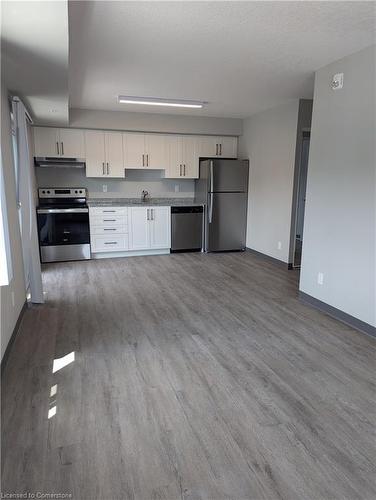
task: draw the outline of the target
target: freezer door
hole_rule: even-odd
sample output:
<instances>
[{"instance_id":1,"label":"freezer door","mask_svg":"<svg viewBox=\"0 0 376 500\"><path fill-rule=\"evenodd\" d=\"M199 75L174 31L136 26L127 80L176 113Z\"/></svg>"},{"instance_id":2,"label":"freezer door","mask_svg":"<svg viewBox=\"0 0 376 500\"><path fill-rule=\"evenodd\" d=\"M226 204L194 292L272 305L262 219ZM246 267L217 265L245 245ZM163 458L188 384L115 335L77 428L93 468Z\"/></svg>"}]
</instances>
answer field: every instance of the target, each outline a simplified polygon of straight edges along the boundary
<instances>
[{"instance_id":1,"label":"freezer door","mask_svg":"<svg viewBox=\"0 0 376 500\"><path fill-rule=\"evenodd\" d=\"M247 206L247 193L209 193L208 198L206 215L205 236L205 250L209 252L216 251L245 250Z\"/></svg>"},{"instance_id":2,"label":"freezer door","mask_svg":"<svg viewBox=\"0 0 376 500\"><path fill-rule=\"evenodd\" d=\"M212 169L212 172L209 172L209 178L211 178L210 187L209 191L216 192L248 192L248 177L249 165L248 160L230 160L213 160L209 170Z\"/></svg>"}]
</instances>

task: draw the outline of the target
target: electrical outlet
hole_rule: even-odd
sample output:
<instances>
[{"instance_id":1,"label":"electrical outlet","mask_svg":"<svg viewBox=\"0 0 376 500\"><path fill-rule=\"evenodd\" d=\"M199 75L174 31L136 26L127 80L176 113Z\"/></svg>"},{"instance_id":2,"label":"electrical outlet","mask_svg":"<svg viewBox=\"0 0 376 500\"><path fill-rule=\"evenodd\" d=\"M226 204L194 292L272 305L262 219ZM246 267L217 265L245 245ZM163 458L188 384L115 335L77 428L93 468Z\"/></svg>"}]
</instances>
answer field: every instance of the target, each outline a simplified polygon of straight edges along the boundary
<instances>
[{"instance_id":1,"label":"electrical outlet","mask_svg":"<svg viewBox=\"0 0 376 500\"><path fill-rule=\"evenodd\" d=\"M321 272L319 272L317 278L317 282L319 285L323 285L324 281L324 274Z\"/></svg>"},{"instance_id":2,"label":"electrical outlet","mask_svg":"<svg viewBox=\"0 0 376 500\"><path fill-rule=\"evenodd\" d=\"M106 193L107 191L107 185L103 184L103 192Z\"/></svg>"},{"instance_id":3,"label":"electrical outlet","mask_svg":"<svg viewBox=\"0 0 376 500\"><path fill-rule=\"evenodd\" d=\"M282 248L282 244L281 241L278 241L277 248L279 250L283 249Z\"/></svg>"},{"instance_id":4,"label":"electrical outlet","mask_svg":"<svg viewBox=\"0 0 376 500\"><path fill-rule=\"evenodd\" d=\"M175 192L179 192L180 191L180 187L179 184L175 184Z\"/></svg>"}]
</instances>

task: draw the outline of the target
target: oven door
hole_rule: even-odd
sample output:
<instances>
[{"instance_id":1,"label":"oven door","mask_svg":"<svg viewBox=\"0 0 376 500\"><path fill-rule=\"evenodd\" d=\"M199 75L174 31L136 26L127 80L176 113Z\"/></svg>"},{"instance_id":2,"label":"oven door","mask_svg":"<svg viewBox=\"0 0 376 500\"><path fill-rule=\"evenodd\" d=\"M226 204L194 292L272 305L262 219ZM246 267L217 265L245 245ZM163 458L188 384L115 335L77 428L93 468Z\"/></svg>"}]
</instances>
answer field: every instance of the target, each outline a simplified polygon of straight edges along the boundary
<instances>
[{"instance_id":1,"label":"oven door","mask_svg":"<svg viewBox=\"0 0 376 500\"><path fill-rule=\"evenodd\" d=\"M89 220L88 208L43 209L39 208L37 212L39 241L41 252L41 258L42 262L58 261L65 260L77 260L90 258L90 243Z\"/></svg>"}]
</instances>

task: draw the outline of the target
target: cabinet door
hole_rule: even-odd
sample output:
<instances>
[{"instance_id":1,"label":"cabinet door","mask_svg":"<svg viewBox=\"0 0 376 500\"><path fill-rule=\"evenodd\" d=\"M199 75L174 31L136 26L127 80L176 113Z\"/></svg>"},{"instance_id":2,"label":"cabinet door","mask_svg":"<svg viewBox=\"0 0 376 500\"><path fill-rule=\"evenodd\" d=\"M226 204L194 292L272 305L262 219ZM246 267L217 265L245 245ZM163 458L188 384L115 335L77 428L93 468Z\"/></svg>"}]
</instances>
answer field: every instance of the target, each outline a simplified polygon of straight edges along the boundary
<instances>
[{"instance_id":1,"label":"cabinet door","mask_svg":"<svg viewBox=\"0 0 376 500\"><path fill-rule=\"evenodd\" d=\"M237 137L222 137L218 139L218 141L220 145L219 154L221 157L230 158L237 158Z\"/></svg>"},{"instance_id":2,"label":"cabinet door","mask_svg":"<svg viewBox=\"0 0 376 500\"><path fill-rule=\"evenodd\" d=\"M58 135L58 129L54 128L46 127L33 127L34 141L34 156L39 157L47 157L45 156L53 157L60 156L60 147Z\"/></svg>"},{"instance_id":3,"label":"cabinet door","mask_svg":"<svg viewBox=\"0 0 376 500\"><path fill-rule=\"evenodd\" d=\"M146 250L150 248L150 232L148 216L150 213L150 208L142 207L129 207L129 250Z\"/></svg>"},{"instance_id":4,"label":"cabinet door","mask_svg":"<svg viewBox=\"0 0 376 500\"><path fill-rule=\"evenodd\" d=\"M215 157L217 154L218 149L217 145L218 143L218 139L217 137L207 136L201 136L198 140L198 151L199 157Z\"/></svg>"},{"instance_id":5,"label":"cabinet door","mask_svg":"<svg viewBox=\"0 0 376 500\"><path fill-rule=\"evenodd\" d=\"M168 167L165 173L165 178L181 178L183 170L182 168L181 147L181 137L172 135L166 138L167 145L168 163Z\"/></svg>"},{"instance_id":6,"label":"cabinet door","mask_svg":"<svg viewBox=\"0 0 376 500\"><path fill-rule=\"evenodd\" d=\"M123 134L123 141L125 164L125 168L132 169L138 169L147 167L146 166L145 135L146 134Z\"/></svg>"},{"instance_id":7,"label":"cabinet door","mask_svg":"<svg viewBox=\"0 0 376 500\"><path fill-rule=\"evenodd\" d=\"M154 169L167 169L168 158L167 149L167 137L163 135L155 134L145 134L146 160L146 167Z\"/></svg>"},{"instance_id":8,"label":"cabinet door","mask_svg":"<svg viewBox=\"0 0 376 500\"><path fill-rule=\"evenodd\" d=\"M105 169L105 136L104 132L100 131L96 131L87 130L85 133L86 164L86 177L102 177L106 176Z\"/></svg>"},{"instance_id":9,"label":"cabinet door","mask_svg":"<svg viewBox=\"0 0 376 500\"><path fill-rule=\"evenodd\" d=\"M182 152L183 174L183 178L198 178L199 168L199 158L197 150L197 138L193 136L183 136L181 143Z\"/></svg>"},{"instance_id":10,"label":"cabinet door","mask_svg":"<svg viewBox=\"0 0 376 500\"><path fill-rule=\"evenodd\" d=\"M85 158L85 150L84 133L82 130L74 129L59 129L59 134L60 156L64 157L75 158Z\"/></svg>"},{"instance_id":11,"label":"cabinet door","mask_svg":"<svg viewBox=\"0 0 376 500\"><path fill-rule=\"evenodd\" d=\"M170 224L171 218L170 211L170 207L151 207L150 222L150 247L157 249L165 249L171 247L171 228Z\"/></svg>"},{"instance_id":12,"label":"cabinet door","mask_svg":"<svg viewBox=\"0 0 376 500\"><path fill-rule=\"evenodd\" d=\"M125 177L124 167L123 148L123 137L121 132L105 132L105 141L106 163L106 173L107 177L117 178L121 178Z\"/></svg>"}]
</instances>

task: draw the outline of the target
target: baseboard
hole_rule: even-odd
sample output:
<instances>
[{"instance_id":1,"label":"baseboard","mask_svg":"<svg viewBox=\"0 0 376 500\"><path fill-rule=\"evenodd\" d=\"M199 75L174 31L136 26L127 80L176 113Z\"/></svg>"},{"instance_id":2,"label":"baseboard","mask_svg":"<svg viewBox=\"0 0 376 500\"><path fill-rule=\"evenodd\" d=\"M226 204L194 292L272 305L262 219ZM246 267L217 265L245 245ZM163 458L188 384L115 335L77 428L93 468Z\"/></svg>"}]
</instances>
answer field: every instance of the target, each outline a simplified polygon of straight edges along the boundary
<instances>
[{"instance_id":1,"label":"baseboard","mask_svg":"<svg viewBox=\"0 0 376 500\"><path fill-rule=\"evenodd\" d=\"M153 255L163 255L170 254L170 249L153 249L151 250L141 250L133 251L111 252L100 252L91 254L91 259L117 258L129 257Z\"/></svg>"},{"instance_id":2,"label":"baseboard","mask_svg":"<svg viewBox=\"0 0 376 500\"><path fill-rule=\"evenodd\" d=\"M27 304L26 300L21 310L9 341L1 361L1 375L3 375L11 350L17 336L23 316L28 306L28 302Z\"/></svg>"},{"instance_id":3,"label":"baseboard","mask_svg":"<svg viewBox=\"0 0 376 500\"><path fill-rule=\"evenodd\" d=\"M255 250L248 247L246 247L246 251L250 252L269 261L274 263L285 269L290 269L289 266L289 264L283 261L276 258L270 256L261 252Z\"/></svg>"},{"instance_id":4,"label":"baseboard","mask_svg":"<svg viewBox=\"0 0 376 500\"><path fill-rule=\"evenodd\" d=\"M315 298L310 295L303 292L299 291L299 299L332 317L361 332L370 336L376 337L376 327L362 321L330 305Z\"/></svg>"}]
</instances>

